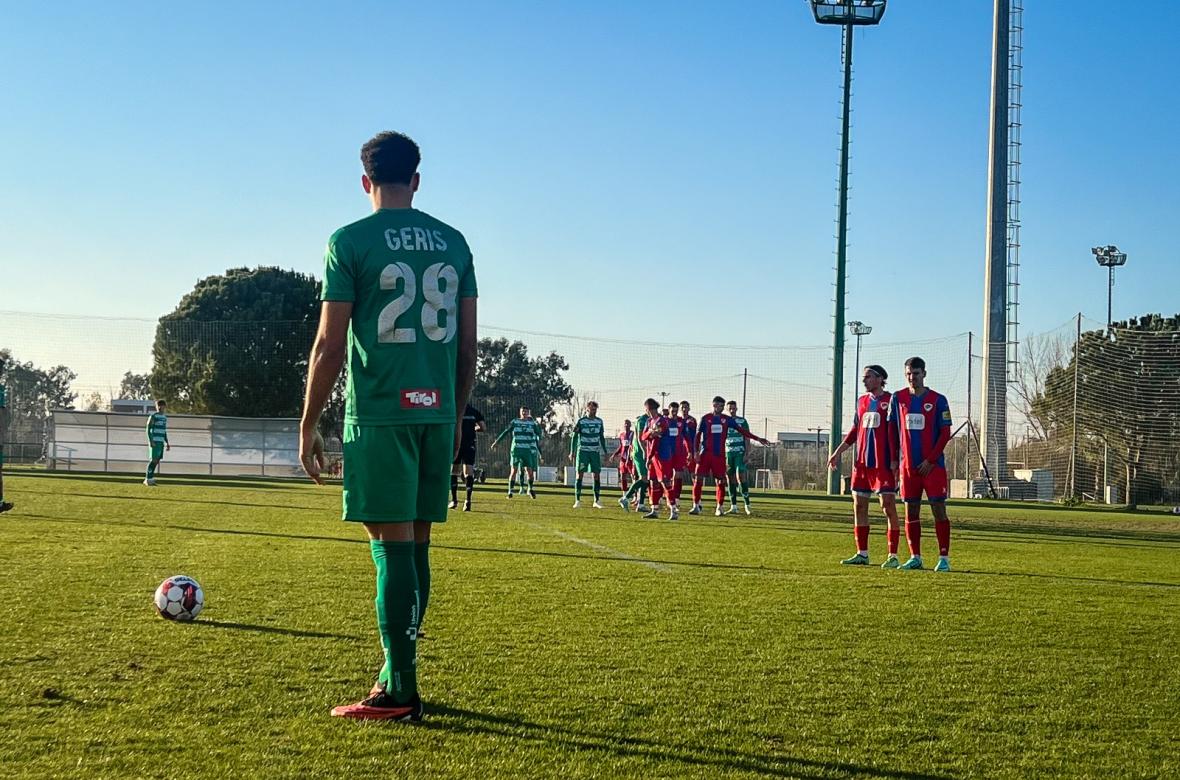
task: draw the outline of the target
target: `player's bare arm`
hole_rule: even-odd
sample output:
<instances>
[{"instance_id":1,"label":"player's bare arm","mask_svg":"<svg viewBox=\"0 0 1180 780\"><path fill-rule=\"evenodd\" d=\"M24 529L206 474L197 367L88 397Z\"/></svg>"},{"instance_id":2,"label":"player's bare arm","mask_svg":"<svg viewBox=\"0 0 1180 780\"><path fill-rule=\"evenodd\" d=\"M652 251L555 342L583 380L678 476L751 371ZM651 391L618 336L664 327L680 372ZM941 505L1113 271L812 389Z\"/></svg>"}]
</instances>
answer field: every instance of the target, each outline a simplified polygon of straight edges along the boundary
<instances>
[{"instance_id":1,"label":"player's bare arm","mask_svg":"<svg viewBox=\"0 0 1180 780\"><path fill-rule=\"evenodd\" d=\"M351 301L323 301L321 308L321 316L309 361L309 371L303 411L300 426L300 464L310 478L318 484L323 484L321 473L324 467L323 442L317 431L317 426L322 412L342 368L346 353L348 329L353 306Z\"/></svg>"},{"instance_id":2,"label":"player's bare arm","mask_svg":"<svg viewBox=\"0 0 1180 780\"><path fill-rule=\"evenodd\" d=\"M456 364L455 409L457 414L453 456L457 457L461 446L462 420L475 380L477 349L477 297L466 297L459 300L458 345ZM481 420L476 426L477 431L487 428Z\"/></svg>"}]
</instances>

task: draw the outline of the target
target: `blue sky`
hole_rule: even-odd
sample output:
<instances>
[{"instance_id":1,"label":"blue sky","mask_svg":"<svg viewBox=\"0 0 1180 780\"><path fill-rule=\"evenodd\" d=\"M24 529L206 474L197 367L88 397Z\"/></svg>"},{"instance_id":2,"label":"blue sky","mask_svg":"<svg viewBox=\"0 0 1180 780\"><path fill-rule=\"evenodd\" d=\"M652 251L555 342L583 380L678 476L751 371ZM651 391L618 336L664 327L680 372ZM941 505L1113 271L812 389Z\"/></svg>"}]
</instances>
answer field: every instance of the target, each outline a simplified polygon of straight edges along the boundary
<instances>
[{"instance_id":1,"label":"blue sky","mask_svg":"<svg viewBox=\"0 0 1180 780\"><path fill-rule=\"evenodd\" d=\"M197 279L239 265L279 265L319 274L324 241L334 228L365 214L357 150L378 129L402 129L418 139L425 153L419 206L463 229L477 255L483 323L510 328L661 341L760 344L821 344L830 339L840 32L815 25L803 0L735 4L667 2L228 4L28 4L3 11L6 42L0 53L5 112L0 126L1 310L154 318L168 312ZM1063 19L1064 3L1032 3L1025 13L1023 318L1027 333L1055 328L1079 310L1103 318L1106 280L1089 255L1092 244L1116 243L1131 256L1115 290L1115 316L1175 310L1180 281L1174 208L1180 197L1177 136L1180 5L1154 3L1151 23L1122 17L1126 4L1088 0ZM900 341L981 330L991 3L894 1L881 27L856 33L849 314L875 325L874 339Z\"/></svg>"}]
</instances>

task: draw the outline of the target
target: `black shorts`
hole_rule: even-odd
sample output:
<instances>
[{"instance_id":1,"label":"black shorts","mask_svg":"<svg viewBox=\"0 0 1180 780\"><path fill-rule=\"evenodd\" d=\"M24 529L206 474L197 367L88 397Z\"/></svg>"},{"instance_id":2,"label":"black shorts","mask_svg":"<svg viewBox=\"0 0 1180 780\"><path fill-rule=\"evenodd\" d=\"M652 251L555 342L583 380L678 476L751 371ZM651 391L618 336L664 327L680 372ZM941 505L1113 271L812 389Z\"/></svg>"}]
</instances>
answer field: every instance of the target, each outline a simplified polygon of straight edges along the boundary
<instances>
[{"instance_id":1,"label":"black shorts","mask_svg":"<svg viewBox=\"0 0 1180 780\"><path fill-rule=\"evenodd\" d=\"M453 465L461 465L474 466L476 458L476 446L469 447L461 447L458 454L453 461Z\"/></svg>"}]
</instances>

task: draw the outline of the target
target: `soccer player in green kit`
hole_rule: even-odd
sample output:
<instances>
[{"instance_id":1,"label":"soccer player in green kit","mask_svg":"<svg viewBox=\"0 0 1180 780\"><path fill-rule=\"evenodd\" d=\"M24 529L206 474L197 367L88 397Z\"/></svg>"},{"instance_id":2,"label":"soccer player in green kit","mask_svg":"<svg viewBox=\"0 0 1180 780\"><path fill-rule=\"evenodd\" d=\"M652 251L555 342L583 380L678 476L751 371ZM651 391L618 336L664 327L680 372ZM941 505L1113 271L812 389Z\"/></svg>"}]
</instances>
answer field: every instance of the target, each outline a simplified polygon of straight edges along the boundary
<instances>
[{"instance_id":1,"label":"soccer player in green kit","mask_svg":"<svg viewBox=\"0 0 1180 780\"><path fill-rule=\"evenodd\" d=\"M320 323L311 355L301 429L300 460L309 477L322 485L323 454L317 424L346 357L349 369L344 428L343 519L364 524L376 570L376 616L385 662L368 697L358 703L334 708L331 715L357 719L417 721L424 715L416 677L416 644L430 589L429 547L432 524L446 521L450 470L461 441L458 427L474 382L476 351L476 281L471 251L460 232L411 205L419 184L419 149L411 139L399 133L380 133L361 147L362 186L370 199L374 213L336 231L327 243Z\"/></svg>"},{"instance_id":2,"label":"soccer player in green kit","mask_svg":"<svg viewBox=\"0 0 1180 780\"><path fill-rule=\"evenodd\" d=\"M597 416L598 403L590 400L586 406L586 415L580 418L574 426L569 457L572 462L576 455L576 476L574 509L579 508L585 472L591 471L593 481L594 509L601 509L601 458L606 449L603 420Z\"/></svg>"},{"instance_id":3,"label":"soccer player in green kit","mask_svg":"<svg viewBox=\"0 0 1180 780\"><path fill-rule=\"evenodd\" d=\"M9 412L7 402L7 393L6 386L0 383L0 513L11 511L14 507L13 503L5 501L3 487L3 445L6 438L9 421ZM6 364L4 359L0 356L0 379L3 376Z\"/></svg>"},{"instance_id":4,"label":"soccer player in green kit","mask_svg":"<svg viewBox=\"0 0 1180 780\"><path fill-rule=\"evenodd\" d=\"M634 467L635 478L630 487L618 501L620 507L627 511L631 511L631 501L633 497L638 496L636 511L649 512L644 503L649 483L648 478L647 455L643 443L640 439L640 433L646 429L651 419L648 409L656 402L650 398L644 402L644 412L635 419L632 452Z\"/></svg>"},{"instance_id":5,"label":"soccer player in green kit","mask_svg":"<svg viewBox=\"0 0 1180 780\"><path fill-rule=\"evenodd\" d=\"M163 456L165 449L170 450L170 445L167 434L166 401L158 400L156 404L157 411L149 416L146 431L150 449L149 460L143 485L156 486L155 476L157 467Z\"/></svg>"},{"instance_id":6,"label":"soccer player in green kit","mask_svg":"<svg viewBox=\"0 0 1180 780\"><path fill-rule=\"evenodd\" d=\"M737 502L739 487L743 499L745 514L751 516L751 508L749 496L746 438L736 430L730 429L727 434L726 447L727 474L731 499L728 514L737 514ZM727 413L733 419L736 426L748 432L750 428L747 420L737 414L737 402L732 400L727 403Z\"/></svg>"},{"instance_id":7,"label":"soccer player in green kit","mask_svg":"<svg viewBox=\"0 0 1180 780\"><path fill-rule=\"evenodd\" d=\"M532 417L530 407L522 406L519 411L519 417L511 421L508 427L497 436L490 447L494 449L501 440L511 434L510 474L507 497L512 498L518 473L520 481L520 493L524 495L527 475L527 493L535 500L537 496L534 489L534 482L539 462L539 443L542 432L540 424Z\"/></svg>"}]
</instances>

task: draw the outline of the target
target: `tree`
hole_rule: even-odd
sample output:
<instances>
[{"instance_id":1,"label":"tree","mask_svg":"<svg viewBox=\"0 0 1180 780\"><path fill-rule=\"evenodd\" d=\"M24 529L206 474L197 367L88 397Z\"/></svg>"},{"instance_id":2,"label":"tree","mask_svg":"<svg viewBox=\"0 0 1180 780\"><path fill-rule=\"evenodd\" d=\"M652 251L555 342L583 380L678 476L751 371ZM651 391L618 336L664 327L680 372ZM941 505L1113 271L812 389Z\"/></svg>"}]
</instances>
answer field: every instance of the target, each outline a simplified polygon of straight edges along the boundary
<instances>
[{"instance_id":1,"label":"tree","mask_svg":"<svg viewBox=\"0 0 1180 780\"><path fill-rule=\"evenodd\" d=\"M318 282L310 275L269 267L229 269L226 274L204 278L181 300L174 311L160 319L153 348L154 364L150 379L152 395L168 400L171 411L238 416L298 416L301 408L308 356L319 319Z\"/></svg>"},{"instance_id":2,"label":"tree","mask_svg":"<svg viewBox=\"0 0 1180 780\"><path fill-rule=\"evenodd\" d=\"M15 442L43 442L53 409L72 407L78 396L70 390L70 383L76 378L76 374L66 366L59 365L46 370L38 369L32 362L21 363L8 349L0 349L0 384L6 385L9 414L8 440Z\"/></svg>"},{"instance_id":3,"label":"tree","mask_svg":"<svg viewBox=\"0 0 1180 780\"><path fill-rule=\"evenodd\" d=\"M1139 500L1157 500L1162 496L1161 485L1175 485L1180 478L1175 442L1180 436L1180 316L1148 315L1113 325L1109 333L1103 330L1083 332L1068 363L1049 372L1043 390L1031 405L1037 417L1045 421L1050 435L1073 437L1075 377L1077 390L1076 416L1078 427L1079 457L1099 458L1104 448L1123 461L1127 504L1133 508Z\"/></svg>"},{"instance_id":4,"label":"tree","mask_svg":"<svg viewBox=\"0 0 1180 780\"><path fill-rule=\"evenodd\" d=\"M153 398L150 387L150 374L138 374L128 371L122 377L119 390L119 398L133 400L148 400Z\"/></svg>"},{"instance_id":5,"label":"tree","mask_svg":"<svg viewBox=\"0 0 1180 780\"><path fill-rule=\"evenodd\" d=\"M81 404L83 411L94 412L100 411L106 403L104 396L98 391L92 391L86 395Z\"/></svg>"},{"instance_id":6,"label":"tree","mask_svg":"<svg viewBox=\"0 0 1180 780\"><path fill-rule=\"evenodd\" d=\"M545 431L542 443L542 458L548 464L565 463L563 449L568 448L567 436L569 424L558 419L559 406L570 403L574 397L574 390L559 373L570 369L564 357L555 352L531 359L523 342L484 338L479 341L475 384L471 402L482 411L493 434L498 433L517 415L520 405L528 406Z\"/></svg>"}]
</instances>

